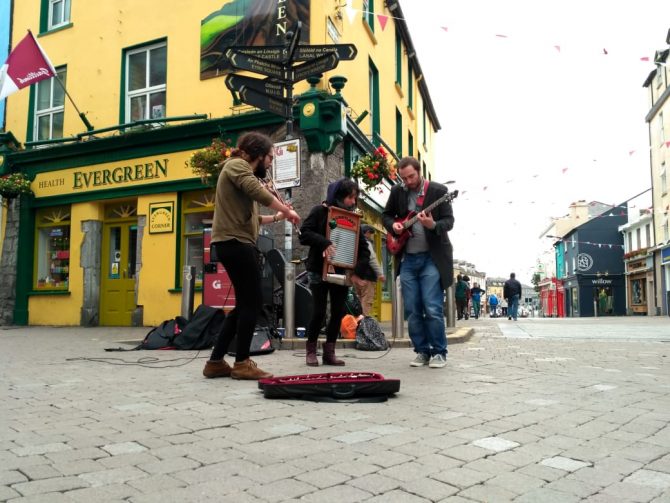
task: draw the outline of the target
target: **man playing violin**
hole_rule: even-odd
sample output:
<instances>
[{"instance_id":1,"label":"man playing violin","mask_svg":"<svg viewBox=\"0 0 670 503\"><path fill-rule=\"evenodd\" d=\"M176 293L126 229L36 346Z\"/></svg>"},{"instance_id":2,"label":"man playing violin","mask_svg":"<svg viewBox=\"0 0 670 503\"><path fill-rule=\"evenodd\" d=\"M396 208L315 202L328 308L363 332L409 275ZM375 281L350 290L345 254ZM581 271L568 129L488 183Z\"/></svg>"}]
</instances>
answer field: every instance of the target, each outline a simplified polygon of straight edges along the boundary
<instances>
[{"instance_id":1,"label":"man playing violin","mask_svg":"<svg viewBox=\"0 0 670 503\"><path fill-rule=\"evenodd\" d=\"M255 245L258 237L260 224L268 224L284 219L298 225L300 217L294 210L269 192L261 183L273 161L273 141L268 137L258 132L248 132L240 137L231 157L225 161L217 182L212 233L211 250L227 271L235 290L236 306L227 316L212 353L203 371L205 377L228 377L254 380L273 376L263 371L249 358L250 347L256 322L262 305L261 274L259 263L259 251ZM223 357L236 334L235 364L232 368L226 363ZM259 204L278 211L273 215L259 215Z\"/></svg>"},{"instance_id":2,"label":"man playing violin","mask_svg":"<svg viewBox=\"0 0 670 503\"><path fill-rule=\"evenodd\" d=\"M448 233L454 226L453 208L445 196L448 191L444 185L422 179L419 162L414 157L403 157L396 166L403 184L393 186L383 214L383 223L388 232L397 237L409 230L410 234L404 248L395 257L395 274L400 276L405 316L416 356L410 365L416 367L427 365L431 368L443 368L446 364L447 344L443 311L444 291L453 283L453 253ZM407 231L402 223L411 215L415 215L416 220ZM421 211L441 198L446 198L429 212Z\"/></svg>"}]
</instances>

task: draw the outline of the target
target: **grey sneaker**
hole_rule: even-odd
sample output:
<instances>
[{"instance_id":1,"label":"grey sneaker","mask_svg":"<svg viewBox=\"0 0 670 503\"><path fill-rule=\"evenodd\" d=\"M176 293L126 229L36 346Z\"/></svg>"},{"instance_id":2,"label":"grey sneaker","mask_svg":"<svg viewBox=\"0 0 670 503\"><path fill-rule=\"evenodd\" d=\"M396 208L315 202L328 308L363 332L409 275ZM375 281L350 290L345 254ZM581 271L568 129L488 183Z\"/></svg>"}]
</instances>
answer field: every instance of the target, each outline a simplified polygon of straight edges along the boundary
<instances>
[{"instance_id":1,"label":"grey sneaker","mask_svg":"<svg viewBox=\"0 0 670 503\"><path fill-rule=\"evenodd\" d=\"M437 354L430 358L429 367L432 368L442 368L446 366L446 357L440 354Z\"/></svg>"},{"instance_id":2,"label":"grey sneaker","mask_svg":"<svg viewBox=\"0 0 670 503\"><path fill-rule=\"evenodd\" d=\"M429 360L429 356L426 354L421 353L417 353L416 357L415 358L410 364L410 366L415 367L420 367L428 364Z\"/></svg>"}]
</instances>

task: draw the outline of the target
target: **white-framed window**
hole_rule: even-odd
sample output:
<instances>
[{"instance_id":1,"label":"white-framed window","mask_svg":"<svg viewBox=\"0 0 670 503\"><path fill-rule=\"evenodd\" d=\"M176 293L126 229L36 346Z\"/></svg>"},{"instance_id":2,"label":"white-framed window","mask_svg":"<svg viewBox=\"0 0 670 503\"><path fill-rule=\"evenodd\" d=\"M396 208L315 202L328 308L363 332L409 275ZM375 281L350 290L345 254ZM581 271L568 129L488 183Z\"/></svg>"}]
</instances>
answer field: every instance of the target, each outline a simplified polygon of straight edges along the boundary
<instances>
[{"instance_id":1,"label":"white-framed window","mask_svg":"<svg viewBox=\"0 0 670 503\"><path fill-rule=\"evenodd\" d=\"M162 42L126 52L125 115L126 122L165 117L166 107L166 76L167 48L166 43Z\"/></svg>"},{"instance_id":2,"label":"white-framed window","mask_svg":"<svg viewBox=\"0 0 670 503\"><path fill-rule=\"evenodd\" d=\"M646 247L650 247L652 246L651 237L651 226L650 224L646 224L645 229L646 243Z\"/></svg>"},{"instance_id":3,"label":"white-framed window","mask_svg":"<svg viewBox=\"0 0 670 503\"><path fill-rule=\"evenodd\" d=\"M663 222L662 229L664 238L663 241L667 243L670 239L670 231L669 226L668 219L666 216Z\"/></svg>"},{"instance_id":4,"label":"white-framed window","mask_svg":"<svg viewBox=\"0 0 670 503\"><path fill-rule=\"evenodd\" d=\"M67 24L70 22L70 0L49 0L48 11L48 29L51 30Z\"/></svg>"},{"instance_id":5,"label":"white-framed window","mask_svg":"<svg viewBox=\"0 0 670 503\"><path fill-rule=\"evenodd\" d=\"M660 185L662 195L667 193L667 179L666 166L664 161L661 166L660 175Z\"/></svg>"},{"instance_id":6,"label":"white-framed window","mask_svg":"<svg viewBox=\"0 0 670 503\"><path fill-rule=\"evenodd\" d=\"M57 76L64 85L59 84L55 78L46 79L35 84L35 94L34 127L33 138L36 140L47 140L63 137L64 105L65 92L64 87L66 83L67 72L65 67L57 69Z\"/></svg>"},{"instance_id":7,"label":"white-framed window","mask_svg":"<svg viewBox=\"0 0 670 503\"><path fill-rule=\"evenodd\" d=\"M628 249L629 251L633 251L633 244L632 231L630 231L627 233L628 239Z\"/></svg>"},{"instance_id":8,"label":"white-framed window","mask_svg":"<svg viewBox=\"0 0 670 503\"><path fill-rule=\"evenodd\" d=\"M636 237L637 247L636 249L638 250L642 248L641 239L641 228L637 228L636 231Z\"/></svg>"},{"instance_id":9,"label":"white-framed window","mask_svg":"<svg viewBox=\"0 0 670 503\"><path fill-rule=\"evenodd\" d=\"M664 115L662 111L659 114L659 126L660 144L664 144L666 139L664 127Z\"/></svg>"}]
</instances>

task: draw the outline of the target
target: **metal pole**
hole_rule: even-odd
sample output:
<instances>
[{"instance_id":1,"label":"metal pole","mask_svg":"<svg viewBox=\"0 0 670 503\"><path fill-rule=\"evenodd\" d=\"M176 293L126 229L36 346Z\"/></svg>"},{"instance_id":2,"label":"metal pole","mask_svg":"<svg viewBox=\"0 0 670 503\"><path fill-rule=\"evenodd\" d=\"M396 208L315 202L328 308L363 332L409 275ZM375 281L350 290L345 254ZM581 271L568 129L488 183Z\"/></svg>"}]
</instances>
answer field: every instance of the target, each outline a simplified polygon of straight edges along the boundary
<instances>
[{"instance_id":1,"label":"metal pole","mask_svg":"<svg viewBox=\"0 0 670 503\"><path fill-rule=\"evenodd\" d=\"M392 312L392 339L402 339L404 336L404 310L400 277L394 278L392 292L391 290Z\"/></svg>"},{"instance_id":2,"label":"metal pole","mask_svg":"<svg viewBox=\"0 0 670 503\"><path fill-rule=\"evenodd\" d=\"M295 335L295 263L287 262L284 269L284 280L283 317L285 333L284 336L287 338L293 338Z\"/></svg>"},{"instance_id":3,"label":"metal pole","mask_svg":"<svg viewBox=\"0 0 670 503\"><path fill-rule=\"evenodd\" d=\"M181 316L189 320L190 320L193 313L195 284L195 266L188 265L183 267L181 310Z\"/></svg>"},{"instance_id":4,"label":"metal pole","mask_svg":"<svg viewBox=\"0 0 670 503\"><path fill-rule=\"evenodd\" d=\"M452 284L446 291L446 310L447 328L451 328L455 327L455 306L454 285Z\"/></svg>"}]
</instances>

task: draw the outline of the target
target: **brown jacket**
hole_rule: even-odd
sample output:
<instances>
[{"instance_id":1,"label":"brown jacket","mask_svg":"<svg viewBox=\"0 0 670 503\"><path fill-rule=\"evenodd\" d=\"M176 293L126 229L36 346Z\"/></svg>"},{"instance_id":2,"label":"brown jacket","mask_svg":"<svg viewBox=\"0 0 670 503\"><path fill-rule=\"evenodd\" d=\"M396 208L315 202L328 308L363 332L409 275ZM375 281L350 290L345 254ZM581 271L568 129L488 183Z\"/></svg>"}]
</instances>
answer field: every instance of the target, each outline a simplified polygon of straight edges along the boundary
<instances>
[{"instance_id":1,"label":"brown jacket","mask_svg":"<svg viewBox=\"0 0 670 503\"><path fill-rule=\"evenodd\" d=\"M273 202L273 197L261 184L259 180L254 174L248 162L238 156L226 160L217 182L214 215L212 227L212 242L224 241L234 239L244 243L255 244L259 233L260 220L259 203L267 207Z\"/></svg>"}]
</instances>

